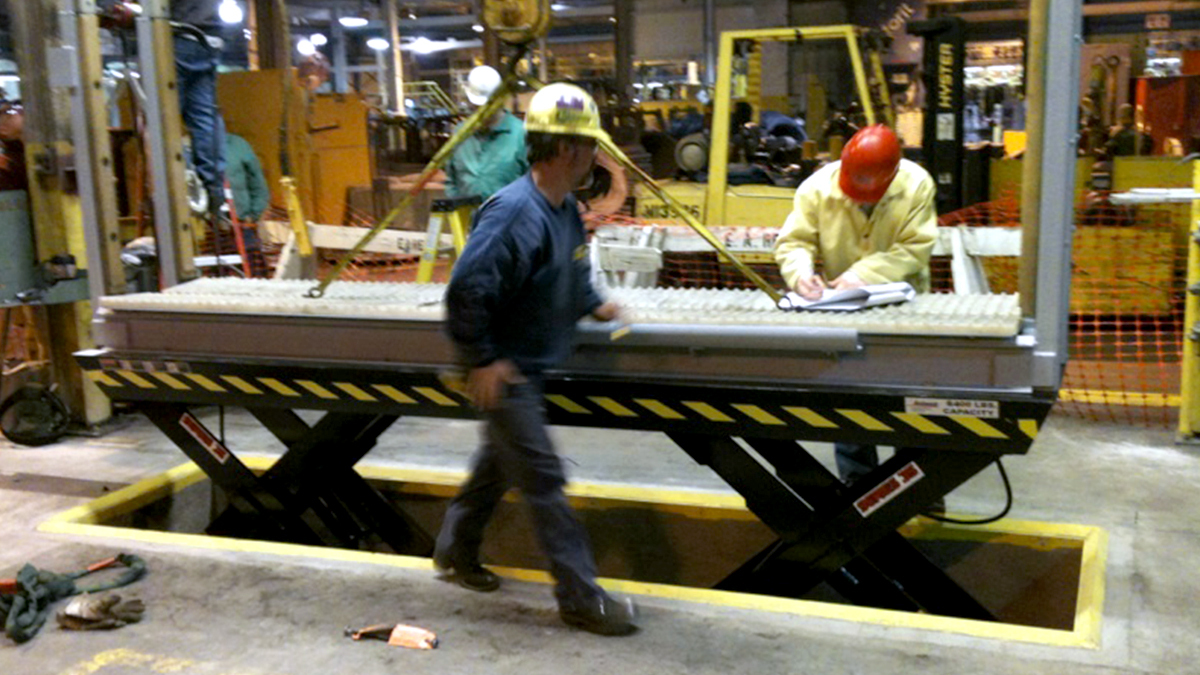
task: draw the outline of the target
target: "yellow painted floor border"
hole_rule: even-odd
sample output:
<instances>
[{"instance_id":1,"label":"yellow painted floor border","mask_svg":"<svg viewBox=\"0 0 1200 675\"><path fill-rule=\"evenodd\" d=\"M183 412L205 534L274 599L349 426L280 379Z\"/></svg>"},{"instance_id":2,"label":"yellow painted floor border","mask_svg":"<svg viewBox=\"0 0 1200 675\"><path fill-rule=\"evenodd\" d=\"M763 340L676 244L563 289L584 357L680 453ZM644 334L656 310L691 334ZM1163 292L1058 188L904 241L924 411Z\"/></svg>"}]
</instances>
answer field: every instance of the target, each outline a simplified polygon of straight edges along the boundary
<instances>
[{"instance_id":1,"label":"yellow painted floor border","mask_svg":"<svg viewBox=\"0 0 1200 675\"><path fill-rule=\"evenodd\" d=\"M895 627L954 633L983 638L1076 648L1099 648L1100 641L1108 535L1103 529L1090 526L1010 520L968 528L937 524L918 518L902 529L906 536L972 539L1002 536L1031 538L1050 542L1063 540L1082 549L1074 629L1068 631L756 595L614 579L601 579L603 587L622 593L729 607ZM208 479L197 466L189 462L48 518L37 527L40 532L113 538L215 550L262 553L382 565L395 568L432 570L428 558L290 544L133 529L98 524L110 518L122 515ZM704 517L706 511L745 511L744 501L736 494L597 484L574 484L568 490L572 499L598 499L647 502ZM356 466L365 479L430 486L433 491L450 493L466 476L461 472ZM523 581L550 583L547 572L515 568L493 567L500 576ZM242 460L253 471L266 471L275 458L251 457Z\"/></svg>"}]
</instances>

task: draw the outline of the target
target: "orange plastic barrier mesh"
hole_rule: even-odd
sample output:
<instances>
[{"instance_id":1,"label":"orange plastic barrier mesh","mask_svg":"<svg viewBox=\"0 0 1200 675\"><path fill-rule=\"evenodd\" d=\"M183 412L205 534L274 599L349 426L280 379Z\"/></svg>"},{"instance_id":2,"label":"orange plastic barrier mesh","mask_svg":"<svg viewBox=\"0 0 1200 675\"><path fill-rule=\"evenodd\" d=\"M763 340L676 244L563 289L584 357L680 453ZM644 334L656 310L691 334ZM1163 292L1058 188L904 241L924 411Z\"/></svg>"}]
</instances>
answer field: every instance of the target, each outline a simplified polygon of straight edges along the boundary
<instances>
[{"instance_id":1,"label":"orange plastic barrier mesh","mask_svg":"<svg viewBox=\"0 0 1200 675\"><path fill-rule=\"evenodd\" d=\"M1175 426L1178 414L1189 207L1184 205L1114 206L1104 194L1092 193L1076 210L1070 301L1070 358L1057 408L1061 412L1086 418L1166 428ZM666 252L658 286L753 288L732 266L719 264L715 252ZM979 204L942 216L940 226L1020 228L1020 208L1015 198ZM1018 256L986 255L979 257L992 293L1016 293L1020 262ZM950 258L936 255L931 262L934 292L952 292ZM750 265L773 285L784 286L775 263L756 257ZM640 226L648 223L626 218L610 224Z\"/></svg>"},{"instance_id":2,"label":"orange plastic barrier mesh","mask_svg":"<svg viewBox=\"0 0 1200 675\"><path fill-rule=\"evenodd\" d=\"M1158 427L1174 427L1178 414L1189 213L1189 205L1116 206L1104 194L1090 193L1076 209L1070 297L1070 356L1057 410L1080 417ZM941 217L941 225L1019 227L1019 210L1014 200L976 205ZM1016 257L986 257L982 261L993 292L1015 292L1019 262Z\"/></svg>"}]
</instances>

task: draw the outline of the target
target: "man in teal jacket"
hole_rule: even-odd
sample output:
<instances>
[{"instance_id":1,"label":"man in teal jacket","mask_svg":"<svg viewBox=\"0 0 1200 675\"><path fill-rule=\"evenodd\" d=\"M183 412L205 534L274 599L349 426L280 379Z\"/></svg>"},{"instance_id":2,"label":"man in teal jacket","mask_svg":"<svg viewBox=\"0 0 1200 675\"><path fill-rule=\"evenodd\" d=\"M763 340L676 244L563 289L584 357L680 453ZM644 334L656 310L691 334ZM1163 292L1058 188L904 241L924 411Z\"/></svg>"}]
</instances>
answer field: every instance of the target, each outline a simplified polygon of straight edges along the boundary
<instances>
[{"instance_id":1,"label":"man in teal jacket","mask_svg":"<svg viewBox=\"0 0 1200 675\"><path fill-rule=\"evenodd\" d=\"M259 159L250 145L245 139L235 134L227 133L225 150L226 158L226 178L233 195L234 204L239 222L246 223L257 223L269 205L270 194Z\"/></svg>"},{"instance_id":2,"label":"man in teal jacket","mask_svg":"<svg viewBox=\"0 0 1200 675\"><path fill-rule=\"evenodd\" d=\"M446 196L451 198L478 197L485 199L525 174L530 168L526 158L525 129L522 123L509 112L502 109L484 123L483 128L460 143L446 167ZM478 66L469 73L466 89L467 98L473 105L482 106L501 83L501 76L496 70L487 66Z\"/></svg>"},{"instance_id":3,"label":"man in teal jacket","mask_svg":"<svg viewBox=\"0 0 1200 675\"><path fill-rule=\"evenodd\" d=\"M262 245L255 226L269 206L270 192L259 160L251 145L243 138L235 134L225 133L225 178L232 196L238 222L243 224L242 236L252 276L258 278L267 276L267 267L262 252Z\"/></svg>"}]
</instances>

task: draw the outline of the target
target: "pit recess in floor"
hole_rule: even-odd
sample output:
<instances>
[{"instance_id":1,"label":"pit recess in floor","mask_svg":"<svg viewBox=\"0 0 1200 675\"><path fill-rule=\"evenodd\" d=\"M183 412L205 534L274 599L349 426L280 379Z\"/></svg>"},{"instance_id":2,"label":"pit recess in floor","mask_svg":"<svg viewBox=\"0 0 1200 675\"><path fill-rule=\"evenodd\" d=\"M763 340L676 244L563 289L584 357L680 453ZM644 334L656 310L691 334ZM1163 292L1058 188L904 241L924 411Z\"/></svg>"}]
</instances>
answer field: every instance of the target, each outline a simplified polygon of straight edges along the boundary
<instances>
[{"instance_id":1,"label":"pit recess in floor","mask_svg":"<svg viewBox=\"0 0 1200 675\"><path fill-rule=\"evenodd\" d=\"M771 532L748 512L736 494L577 483L568 492L592 539L601 576L609 587L628 593L804 615L969 634L982 637L1073 647L1098 647L1103 600L1106 535L1100 528L1064 524L1005 521L982 527L942 525L920 517L903 527L901 533L998 618L991 622L852 606L824 583L800 599L711 590L712 586L772 540ZM39 530L173 543L200 547L259 551L429 569L427 558L204 535L213 507L211 483L195 465L188 463L50 518ZM447 502L463 478L462 473L359 466L358 471L428 532L435 533ZM548 579L523 506L510 494L489 527L483 557L505 576L536 581ZM270 468L272 458L249 458L245 463L257 473Z\"/></svg>"}]
</instances>

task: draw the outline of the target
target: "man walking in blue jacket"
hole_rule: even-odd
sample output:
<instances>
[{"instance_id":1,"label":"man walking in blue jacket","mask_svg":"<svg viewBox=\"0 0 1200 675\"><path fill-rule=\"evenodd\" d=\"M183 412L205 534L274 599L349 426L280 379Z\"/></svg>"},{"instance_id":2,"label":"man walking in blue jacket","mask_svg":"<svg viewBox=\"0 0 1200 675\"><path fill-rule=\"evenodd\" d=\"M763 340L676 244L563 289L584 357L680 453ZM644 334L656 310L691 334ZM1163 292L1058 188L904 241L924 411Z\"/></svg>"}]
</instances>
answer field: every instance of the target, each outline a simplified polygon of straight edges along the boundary
<instances>
[{"instance_id":1,"label":"man walking in blue jacket","mask_svg":"<svg viewBox=\"0 0 1200 675\"><path fill-rule=\"evenodd\" d=\"M473 461L472 474L450 505L435 547L434 562L445 577L472 591L496 591L500 578L480 564L478 556L486 524L508 487L516 487L529 505L539 543L549 559L561 618L569 625L602 635L625 635L635 631L633 604L614 599L596 584L596 566L586 532L568 504L563 489L567 477L547 432L543 404L542 374L569 356L575 323L588 314L602 321L617 318L618 307L602 301L591 284L584 230L572 192L593 169L598 139L605 137L594 100L574 85L554 84L543 88L531 100L525 122L530 172L496 193L477 213L471 239L455 267L446 296L448 331L467 370L467 393L485 418L484 439Z\"/></svg>"}]
</instances>

